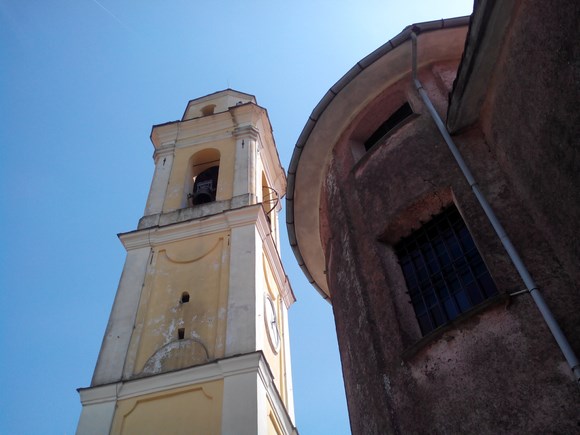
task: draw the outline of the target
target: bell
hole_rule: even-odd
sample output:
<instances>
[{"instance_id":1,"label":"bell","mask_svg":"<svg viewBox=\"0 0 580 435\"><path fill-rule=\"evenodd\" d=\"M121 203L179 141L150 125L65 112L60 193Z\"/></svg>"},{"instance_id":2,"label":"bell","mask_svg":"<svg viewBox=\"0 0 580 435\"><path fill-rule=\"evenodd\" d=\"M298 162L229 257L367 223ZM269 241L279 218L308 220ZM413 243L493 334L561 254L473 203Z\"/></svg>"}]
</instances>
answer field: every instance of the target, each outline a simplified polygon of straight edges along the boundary
<instances>
[{"instance_id":1,"label":"bell","mask_svg":"<svg viewBox=\"0 0 580 435\"><path fill-rule=\"evenodd\" d=\"M217 181L219 170L219 166L214 166L204 171L198 175L194 184L192 199L193 205L202 204L215 201L217 188Z\"/></svg>"},{"instance_id":2,"label":"bell","mask_svg":"<svg viewBox=\"0 0 580 435\"><path fill-rule=\"evenodd\" d=\"M215 201L215 190L213 187L213 180L208 180L208 181L197 183L196 186L193 197L193 202L195 205L202 204L210 202Z\"/></svg>"}]
</instances>

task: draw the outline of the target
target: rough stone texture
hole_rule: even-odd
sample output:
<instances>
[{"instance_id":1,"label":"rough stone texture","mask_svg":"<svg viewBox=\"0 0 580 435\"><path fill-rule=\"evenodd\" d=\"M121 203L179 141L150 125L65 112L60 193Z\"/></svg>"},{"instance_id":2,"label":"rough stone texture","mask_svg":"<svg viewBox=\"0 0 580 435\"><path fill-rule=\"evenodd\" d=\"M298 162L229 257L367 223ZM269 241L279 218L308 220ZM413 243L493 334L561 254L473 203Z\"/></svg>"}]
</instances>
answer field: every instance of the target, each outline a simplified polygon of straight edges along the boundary
<instances>
[{"instance_id":1,"label":"rough stone texture","mask_svg":"<svg viewBox=\"0 0 580 435\"><path fill-rule=\"evenodd\" d=\"M545 2L529 1L522 3L494 77L481 121L486 138L497 155L499 163L525 205L537 227L554 253L556 264L550 272L558 277L564 270L570 281L566 292L558 291L556 287L541 283L547 295L561 302L561 307L553 307L561 316L564 330L570 331L570 337L576 349L580 349L580 334L571 333L580 322L577 302L580 295L580 239L578 232L580 217L580 111L578 107L580 100L580 44L577 39L580 26L580 3L573 0L557 1L547 14Z\"/></svg>"},{"instance_id":2,"label":"rough stone texture","mask_svg":"<svg viewBox=\"0 0 580 435\"><path fill-rule=\"evenodd\" d=\"M327 261L326 274L331 292L353 434L416 433L577 433L580 429L580 393L556 344L529 295L501 298L422 340L392 245L452 202L458 207L501 293L511 293L524 287L428 114L407 79L390 88L346 129L342 140L336 145L326 180L321 211L321 235ZM580 14L576 2L565 2L569 8L552 7L547 15L545 2L522 2L491 85L480 123L454 138L484 192L536 280L576 351L580 353L580 324L579 259L580 183L578 87L580 77L577 32ZM389 97L406 97L418 115L360 158L361 132L371 132L390 115ZM443 63L422 71L420 77L438 112L445 113L453 69Z\"/></svg>"}]
</instances>

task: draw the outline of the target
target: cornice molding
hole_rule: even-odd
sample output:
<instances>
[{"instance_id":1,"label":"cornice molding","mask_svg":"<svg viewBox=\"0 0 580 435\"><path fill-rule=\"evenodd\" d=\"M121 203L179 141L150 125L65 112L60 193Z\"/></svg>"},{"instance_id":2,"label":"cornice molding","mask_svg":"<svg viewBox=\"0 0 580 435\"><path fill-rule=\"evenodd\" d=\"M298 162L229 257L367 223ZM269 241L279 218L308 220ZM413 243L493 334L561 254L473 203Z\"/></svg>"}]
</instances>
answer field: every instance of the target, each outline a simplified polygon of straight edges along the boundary
<instances>
[{"instance_id":1,"label":"cornice molding","mask_svg":"<svg viewBox=\"0 0 580 435\"><path fill-rule=\"evenodd\" d=\"M285 405L282 400L281 396L274 382L274 377L268 364L265 358L261 358L259 362L258 374L270 400L270 404L274 410L276 415L282 420L280 422L286 434L297 434L294 424L289 415Z\"/></svg>"},{"instance_id":2,"label":"cornice molding","mask_svg":"<svg viewBox=\"0 0 580 435\"><path fill-rule=\"evenodd\" d=\"M202 217L182 222L170 224L163 226L157 226L120 234L118 236L121 241L127 250L131 250L146 247L152 247L174 241L186 239L208 234L216 233L233 228L253 224L256 222L261 206L257 204L239 208L226 210L217 214Z\"/></svg>"},{"instance_id":3,"label":"cornice molding","mask_svg":"<svg viewBox=\"0 0 580 435\"><path fill-rule=\"evenodd\" d=\"M260 360L264 358L261 351L220 360L204 365L143 378L124 381L97 387L82 388L78 390L81 397L82 405L88 405L116 400L122 400L138 396L174 389L194 384L203 383L221 379L230 376L258 371Z\"/></svg>"},{"instance_id":4,"label":"cornice molding","mask_svg":"<svg viewBox=\"0 0 580 435\"><path fill-rule=\"evenodd\" d=\"M78 389L82 405L86 406L122 400L218 380L237 375L256 373L264 386L269 401L289 434L296 430L290 418L279 393L273 381L274 377L268 365L264 355L261 351L222 359L203 365L148 377L99 386Z\"/></svg>"},{"instance_id":5,"label":"cornice molding","mask_svg":"<svg viewBox=\"0 0 580 435\"><path fill-rule=\"evenodd\" d=\"M153 156L155 163L159 159L163 157L166 157L173 154L175 150L175 145L176 145L174 141L171 142L165 143L161 146L162 147L156 149L154 152Z\"/></svg>"},{"instance_id":6,"label":"cornice molding","mask_svg":"<svg viewBox=\"0 0 580 435\"><path fill-rule=\"evenodd\" d=\"M122 383L121 382L117 383L109 384L95 387L81 388L77 389L80 396L81 402L83 406L88 405L92 405L109 402L116 399L118 390Z\"/></svg>"},{"instance_id":7,"label":"cornice molding","mask_svg":"<svg viewBox=\"0 0 580 435\"><path fill-rule=\"evenodd\" d=\"M148 247L153 247L171 242L225 231L233 228L251 225L255 225L262 241L262 246L285 304L288 309L296 300L282 263L278 249L274 242L270 227L261 204L256 204L233 209L228 209L213 215L201 217L181 222L160 226L156 226L117 235L127 251Z\"/></svg>"},{"instance_id":8,"label":"cornice molding","mask_svg":"<svg viewBox=\"0 0 580 435\"><path fill-rule=\"evenodd\" d=\"M232 117L228 112L222 112L211 116L196 118L183 121L177 121L153 126L150 137L152 142L156 149L163 147L169 143L174 143L179 147L188 146L194 143L199 143L214 139L217 132L222 132L221 135L225 137L231 137L231 133L235 127ZM185 146L182 142L186 142Z\"/></svg>"},{"instance_id":9,"label":"cornice molding","mask_svg":"<svg viewBox=\"0 0 580 435\"><path fill-rule=\"evenodd\" d=\"M256 127L254 124L249 124L238 127L236 127L233 134L237 139L244 138L248 137L253 140L258 140L260 135L260 131Z\"/></svg>"},{"instance_id":10,"label":"cornice molding","mask_svg":"<svg viewBox=\"0 0 580 435\"><path fill-rule=\"evenodd\" d=\"M272 134L271 130L262 132L257 128L257 124L260 120L262 114L266 114L264 109L252 103L248 103L243 105L231 107L228 111L214 114L214 115L167 123L153 126L150 137L154 147L158 149L172 143L179 147L184 147L196 144L244 135L250 133L255 140L260 134Z\"/></svg>"}]
</instances>

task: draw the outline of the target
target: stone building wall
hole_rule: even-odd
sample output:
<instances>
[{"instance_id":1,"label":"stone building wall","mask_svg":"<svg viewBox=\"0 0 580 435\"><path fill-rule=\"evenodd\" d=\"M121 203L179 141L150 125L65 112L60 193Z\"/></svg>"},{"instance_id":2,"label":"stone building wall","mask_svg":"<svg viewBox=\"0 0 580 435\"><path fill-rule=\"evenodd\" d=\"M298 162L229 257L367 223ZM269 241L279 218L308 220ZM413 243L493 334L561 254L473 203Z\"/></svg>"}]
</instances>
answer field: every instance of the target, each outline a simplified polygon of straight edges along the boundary
<instances>
[{"instance_id":1,"label":"stone building wall","mask_svg":"<svg viewBox=\"0 0 580 435\"><path fill-rule=\"evenodd\" d=\"M331 291L353 433L539 433L549 431L564 433L577 430L578 391L571 380L569 369L529 295L511 297L506 295L524 288L425 108L407 77L388 89L355 120L335 147L326 179L320 216L328 284ZM450 204L457 205L501 293L446 326L422 337L393 248L394 244ZM563 296L561 303L552 300L556 313L568 305L579 306L569 275L558 273L560 259L540 220L536 219L537 211L522 194L513 170L497 157L498 148L491 145L480 127L476 125L455 138L481 187L540 284ZM386 119L394 109L384 102L400 99L403 94L417 115L357 160L352 148L360 132L372 131L377 119ZM453 77L454 65L439 63L423 70L420 77L440 113L445 115L447 96L452 84L441 77ZM580 324L576 314L568 320Z\"/></svg>"},{"instance_id":2,"label":"stone building wall","mask_svg":"<svg viewBox=\"0 0 580 435\"><path fill-rule=\"evenodd\" d=\"M353 434L577 433L580 426L580 390L564 357L509 258L414 87L411 74L411 31L417 33L419 78L486 197L523 260L576 353L580 355L580 154L580 44L576 35L580 21L580 3L570 0L543 2L536 0L479 1L470 19L459 18L412 25L358 63L330 89L312 113L296 145L289 171L287 219L291 243L301 268L319 291L333 306ZM452 205L461 215L496 286L498 292L430 332L422 332L394 246ZM393 128L373 146L368 139L407 102L414 113L395 122Z\"/></svg>"}]
</instances>

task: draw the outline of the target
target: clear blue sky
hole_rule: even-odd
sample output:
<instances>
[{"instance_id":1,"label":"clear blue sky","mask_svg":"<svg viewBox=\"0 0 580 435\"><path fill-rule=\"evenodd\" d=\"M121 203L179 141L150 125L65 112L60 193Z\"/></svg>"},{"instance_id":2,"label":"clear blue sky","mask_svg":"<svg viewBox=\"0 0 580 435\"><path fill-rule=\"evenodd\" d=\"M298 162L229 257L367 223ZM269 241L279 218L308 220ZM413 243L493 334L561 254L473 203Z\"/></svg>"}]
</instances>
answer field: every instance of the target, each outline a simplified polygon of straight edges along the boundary
<instances>
[{"instance_id":1,"label":"clear blue sky","mask_svg":"<svg viewBox=\"0 0 580 435\"><path fill-rule=\"evenodd\" d=\"M0 331L0 434L74 434L81 409L76 387L88 387L126 254L115 234L133 230L142 215L153 170L150 126L180 118L188 100L230 87L256 96L259 104L268 109L282 162L287 168L295 142L314 107L329 88L358 61L411 23L470 14L472 0L454 1L293 1L77 0L0 0L0 223ZM301 434L350 434L331 307L310 287L297 266L284 234L282 257L298 301L290 310L290 323L297 426Z\"/></svg>"}]
</instances>

